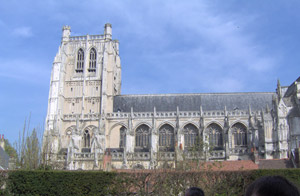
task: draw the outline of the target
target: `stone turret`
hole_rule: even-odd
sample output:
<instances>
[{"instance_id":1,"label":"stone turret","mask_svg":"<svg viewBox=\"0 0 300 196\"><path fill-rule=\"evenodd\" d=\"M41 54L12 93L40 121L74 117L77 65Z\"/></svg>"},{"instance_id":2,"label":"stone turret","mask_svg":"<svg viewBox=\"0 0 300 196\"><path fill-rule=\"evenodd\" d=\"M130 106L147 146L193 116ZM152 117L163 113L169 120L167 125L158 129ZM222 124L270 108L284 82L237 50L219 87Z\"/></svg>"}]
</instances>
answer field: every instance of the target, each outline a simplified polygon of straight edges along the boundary
<instances>
[{"instance_id":1,"label":"stone turret","mask_svg":"<svg viewBox=\"0 0 300 196\"><path fill-rule=\"evenodd\" d=\"M63 26L62 31L62 42L66 42L69 41L70 34L71 32L71 27L66 25L67 26Z\"/></svg>"},{"instance_id":2,"label":"stone turret","mask_svg":"<svg viewBox=\"0 0 300 196\"><path fill-rule=\"evenodd\" d=\"M106 25L105 23L104 32L105 39L110 40L112 39L112 25L109 23L107 23Z\"/></svg>"},{"instance_id":3,"label":"stone turret","mask_svg":"<svg viewBox=\"0 0 300 196\"><path fill-rule=\"evenodd\" d=\"M4 134L0 135L0 146L4 151L5 148L5 144L4 135L2 135Z\"/></svg>"},{"instance_id":4,"label":"stone turret","mask_svg":"<svg viewBox=\"0 0 300 196\"><path fill-rule=\"evenodd\" d=\"M276 89L279 101L282 97L282 93L281 88L280 81L278 78L277 83L277 89Z\"/></svg>"}]
</instances>

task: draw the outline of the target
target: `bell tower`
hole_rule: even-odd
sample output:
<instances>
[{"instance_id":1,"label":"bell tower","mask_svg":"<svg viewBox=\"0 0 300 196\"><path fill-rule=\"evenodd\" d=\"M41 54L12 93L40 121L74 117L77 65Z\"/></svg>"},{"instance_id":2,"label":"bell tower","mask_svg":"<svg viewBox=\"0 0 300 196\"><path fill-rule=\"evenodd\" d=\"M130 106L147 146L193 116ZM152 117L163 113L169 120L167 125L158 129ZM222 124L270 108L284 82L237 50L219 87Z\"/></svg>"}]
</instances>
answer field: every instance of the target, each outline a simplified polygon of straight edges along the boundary
<instances>
[{"instance_id":1,"label":"bell tower","mask_svg":"<svg viewBox=\"0 0 300 196\"><path fill-rule=\"evenodd\" d=\"M76 168L81 168L81 166L75 165L71 165L72 160L77 156L76 153L93 152L97 148L98 152L105 150L105 133L107 129L105 114L113 111L113 97L120 94L121 88L121 67L119 53L119 41L112 39L112 24L105 24L104 29L104 34L96 35L71 36L71 29L69 25L62 28L62 35L61 44L55 57L52 67L46 123L44 137L44 151L47 155L46 161L58 161L60 155L68 154L68 165L63 167Z\"/></svg>"}]
</instances>

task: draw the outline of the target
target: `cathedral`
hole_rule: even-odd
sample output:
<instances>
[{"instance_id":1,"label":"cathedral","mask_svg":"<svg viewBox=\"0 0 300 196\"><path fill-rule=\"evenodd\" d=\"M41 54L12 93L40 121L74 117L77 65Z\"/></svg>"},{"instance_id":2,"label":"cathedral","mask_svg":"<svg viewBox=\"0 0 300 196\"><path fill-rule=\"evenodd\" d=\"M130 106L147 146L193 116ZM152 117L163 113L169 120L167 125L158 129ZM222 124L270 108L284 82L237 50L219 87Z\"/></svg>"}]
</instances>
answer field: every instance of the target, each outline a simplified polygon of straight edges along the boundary
<instances>
[{"instance_id":1,"label":"cathedral","mask_svg":"<svg viewBox=\"0 0 300 196\"><path fill-rule=\"evenodd\" d=\"M77 170L137 169L155 169L167 167L174 168L177 162L188 160L215 161L277 159L290 158L295 150L300 146L300 77L289 86L282 86L278 80L276 92L232 93L160 94L132 95L121 95L121 66L118 40L112 39L112 24L105 24L104 33L100 35L71 36L71 30L69 26L63 26L61 43L53 62L49 94L48 107L43 142L43 160L58 169Z\"/></svg>"}]
</instances>

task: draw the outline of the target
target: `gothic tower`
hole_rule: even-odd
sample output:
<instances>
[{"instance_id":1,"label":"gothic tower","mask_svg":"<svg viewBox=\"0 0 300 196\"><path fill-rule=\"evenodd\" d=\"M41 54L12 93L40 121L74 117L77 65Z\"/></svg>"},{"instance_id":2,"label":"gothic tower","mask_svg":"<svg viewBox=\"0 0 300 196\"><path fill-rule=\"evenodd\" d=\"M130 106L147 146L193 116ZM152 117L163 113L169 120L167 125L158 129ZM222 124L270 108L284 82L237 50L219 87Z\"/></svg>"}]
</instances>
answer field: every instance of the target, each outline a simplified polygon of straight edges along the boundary
<instances>
[{"instance_id":1,"label":"gothic tower","mask_svg":"<svg viewBox=\"0 0 300 196\"><path fill-rule=\"evenodd\" d=\"M62 30L62 41L54 60L52 69L49 94L48 107L44 139L44 157L45 161L56 161L58 156L65 156L66 162L64 167L73 168L74 153L79 152L86 152L91 153L95 151L101 151L105 145L105 113L112 112L113 104L113 96L120 94L121 84L121 67L119 53L119 44L117 40L112 40L112 28L111 24L105 24L103 35L70 36L71 30L69 26L64 26Z\"/></svg>"}]
</instances>

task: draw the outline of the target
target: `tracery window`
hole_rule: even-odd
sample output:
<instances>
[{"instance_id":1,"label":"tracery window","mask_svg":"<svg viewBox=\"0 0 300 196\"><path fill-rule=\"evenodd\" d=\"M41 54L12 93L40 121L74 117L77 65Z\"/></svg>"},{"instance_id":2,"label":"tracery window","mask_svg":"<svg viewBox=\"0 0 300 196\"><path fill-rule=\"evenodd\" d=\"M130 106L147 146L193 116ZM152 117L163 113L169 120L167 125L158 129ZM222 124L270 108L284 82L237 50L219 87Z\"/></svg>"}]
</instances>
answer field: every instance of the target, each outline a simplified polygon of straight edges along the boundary
<instances>
[{"instance_id":1,"label":"tracery window","mask_svg":"<svg viewBox=\"0 0 300 196\"><path fill-rule=\"evenodd\" d=\"M93 47L90 51L89 67L88 71L91 72L96 72L96 60L97 56L96 51Z\"/></svg>"},{"instance_id":2,"label":"tracery window","mask_svg":"<svg viewBox=\"0 0 300 196\"><path fill-rule=\"evenodd\" d=\"M247 129L244 125L240 123L237 123L233 125L231 129L232 130L233 140L233 145L234 147L241 146L247 146Z\"/></svg>"},{"instance_id":3,"label":"tracery window","mask_svg":"<svg viewBox=\"0 0 300 196\"><path fill-rule=\"evenodd\" d=\"M147 148L149 147L150 139L150 130L148 126L146 125L140 125L136 130L136 134L135 139L136 147Z\"/></svg>"},{"instance_id":4,"label":"tracery window","mask_svg":"<svg viewBox=\"0 0 300 196\"><path fill-rule=\"evenodd\" d=\"M215 149L223 149L223 139L222 128L218 125L216 124L212 124L207 127L207 132L209 136L209 145Z\"/></svg>"},{"instance_id":5,"label":"tracery window","mask_svg":"<svg viewBox=\"0 0 300 196\"><path fill-rule=\"evenodd\" d=\"M81 49L79 49L77 56L77 65L76 70L77 74L79 72L83 72L84 66L84 51Z\"/></svg>"},{"instance_id":6,"label":"tracery window","mask_svg":"<svg viewBox=\"0 0 300 196\"><path fill-rule=\"evenodd\" d=\"M191 147L195 146L198 142L197 141L199 138L198 131L197 127L191 124L187 124L184 128L184 141L185 147Z\"/></svg>"},{"instance_id":7,"label":"tracery window","mask_svg":"<svg viewBox=\"0 0 300 196\"><path fill-rule=\"evenodd\" d=\"M126 129L123 125L120 129L120 143L119 144L120 148L124 148L126 145Z\"/></svg>"},{"instance_id":8,"label":"tracery window","mask_svg":"<svg viewBox=\"0 0 300 196\"><path fill-rule=\"evenodd\" d=\"M161 149L165 148L165 150L174 150L174 128L171 126L167 124L164 124L159 130L159 145Z\"/></svg>"},{"instance_id":9,"label":"tracery window","mask_svg":"<svg viewBox=\"0 0 300 196\"><path fill-rule=\"evenodd\" d=\"M88 130L85 130L84 133L84 147L86 148L90 148L90 135Z\"/></svg>"}]
</instances>

